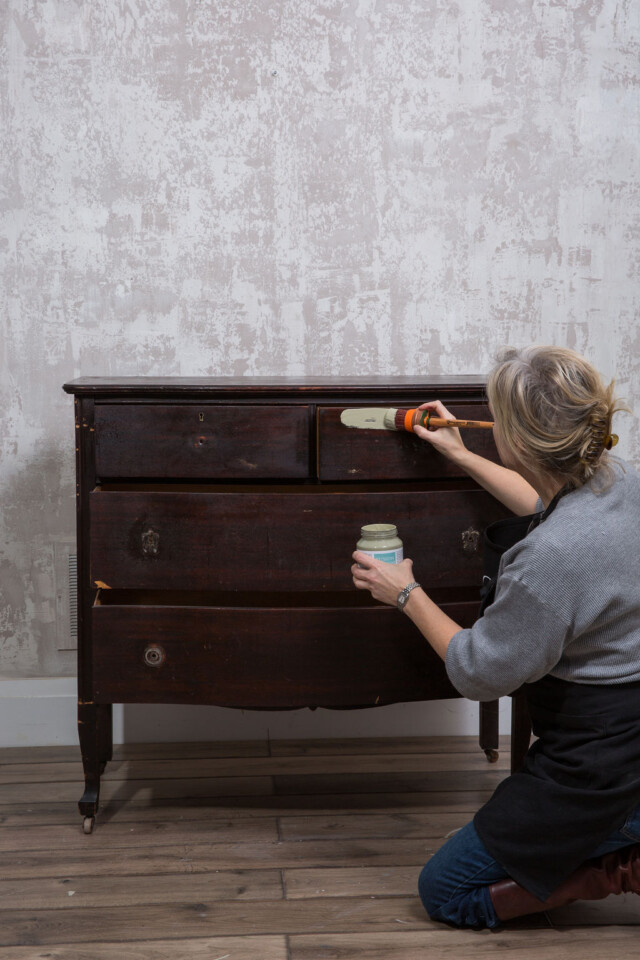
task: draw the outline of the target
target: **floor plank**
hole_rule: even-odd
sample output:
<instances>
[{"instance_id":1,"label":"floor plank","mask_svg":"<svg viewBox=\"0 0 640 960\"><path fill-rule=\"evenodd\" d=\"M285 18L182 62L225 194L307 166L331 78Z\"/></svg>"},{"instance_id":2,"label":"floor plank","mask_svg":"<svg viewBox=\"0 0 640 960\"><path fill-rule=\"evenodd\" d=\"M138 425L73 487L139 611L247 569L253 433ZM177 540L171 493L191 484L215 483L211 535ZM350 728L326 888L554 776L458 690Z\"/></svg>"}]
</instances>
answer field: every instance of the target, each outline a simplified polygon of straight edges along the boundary
<instances>
[{"instance_id":1,"label":"floor plank","mask_svg":"<svg viewBox=\"0 0 640 960\"><path fill-rule=\"evenodd\" d=\"M603 900L590 902L578 901L564 907L556 909L549 914L554 926L561 928L572 928L576 926L593 925L597 926L614 924L619 925L640 925L640 896L630 894L614 895ZM640 930L637 930L638 948L638 954L640 958Z\"/></svg>"},{"instance_id":2,"label":"floor plank","mask_svg":"<svg viewBox=\"0 0 640 960\"><path fill-rule=\"evenodd\" d=\"M471 736L442 737L384 737L360 739L354 738L301 740L295 739L270 741L270 752L272 756L324 756L349 755L361 757L373 754L405 754L409 753L428 754L467 754L476 756L487 762L484 752L480 749L477 737ZM500 742L500 757L508 757L510 750L510 737L501 737Z\"/></svg>"},{"instance_id":3,"label":"floor plank","mask_svg":"<svg viewBox=\"0 0 640 960\"><path fill-rule=\"evenodd\" d=\"M458 960L468 957L494 959L498 956L504 956L511 960L600 960L606 957L617 960L638 960L638 934L631 929L609 928L605 938L598 937L594 940L593 930L556 931L551 929L509 929L505 927L497 932L438 929L433 925L421 931L412 932L304 935L290 936L290 960L428 960Z\"/></svg>"},{"instance_id":4,"label":"floor plank","mask_svg":"<svg viewBox=\"0 0 640 960\"><path fill-rule=\"evenodd\" d=\"M98 911L71 907L64 910L20 910L2 911L0 926L0 946L28 943L65 943L166 939L179 930L189 929L193 936L268 935L318 932L387 932L400 929L422 929L426 923L424 911L417 897L397 897L390 899L373 899L369 898L286 900L217 903L212 901L180 902L159 905L103 907Z\"/></svg>"},{"instance_id":5,"label":"floor plank","mask_svg":"<svg viewBox=\"0 0 640 960\"><path fill-rule=\"evenodd\" d=\"M287 942L285 936L217 937L159 940L148 942L128 941L123 949L122 942L110 943L70 944L0 948L0 960L288 960Z\"/></svg>"},{"instance_id":6,"label":"floor plank","mask_svg":"<svg viewBox=\"0 0 640 960\"><path fill-rule=\"evenodd\" d=\"M113 760L141 759L145 760L228 757L249 757L270 756L269 741L217 741L113 744ZM79 759L80 753L78 744L64 746L14 747L0 748L0 764L30 763L57 763L74 762ZM433 749L442 749L438 741ZM424 738L415 738L419 743L421 739L424 745ZM450 738L453 742L459 738Z\"/></svg>"},{"instance_id":7,"label":"floor plank","mask_svg":"<svg viewBox=\"0 0 640 960\"><path fill-rule=\"evenodd\" d=\"M320 756L242 757L133 760L115 760L108 763L101 782L175 779L244 777L328 776L347 774L363 775L368 774L423 773L427 765L430 776L441 773L482 771L494 777L498 770L507 775L509 762L504 756L495 764L488 764L485 756L475 752L471 754L377 753L355 757L351 755ZM82 766L79 759L75 762L50 763L35 766L29 763L0 764L0 785L48 781L65 782L82 780Z\"/></svg>"},{"instance_id":8,"label":"floor plank","mask_svg":"<svg viewBox=\"0 0 640 960\"><path fill-rule=\"evenodd\" d=\"M434 790L451 792L463 789L469 784L469 773L462 769L451 771L434 771L426 770L420 773L396 773L398 772L364 774L360 772L340 774L274 776L274 789L277 795L295 794L354 793L373 793L386 791L399 792L420 792L427 793ZM507 774L487 764L473 771L473 781L475 786L485 790L494 789Z\"/></svg>"},{"instance_id":9,"label":"floor plank","mask_svg":"<svg viewBox=\"0 0 640 960\"><path fill-rule=\"evenodd\" d=\"M423 864L417 864L401 867L396 866L353 868L342 867L334 868L316 868L283 871L286 896L290 899L307 899L312 897L411 896L416 894L418 876Z\"/></svg>"},{"instance_id":10,"label":"floor plank","mask_svg":"<svg viewBox=\"0 0 640 960\"><path fill-rule=\"evenodd\" d=\"M179 844L167 847L135 847L130 849L116 848L108 852L92 844L93 836L80 836L87 843L83 849L63 854L61 848L6 852L2 858L2 871L5 878L24 879L38 877L73 876L90 876L98 872L106 876L156 875L163 873L184 873L205 872L215 869L258 869L276 865L280 869L299 867L303 865L327 866L406 865L424 861L444 843L444 839L414 839L374 838L351 841L287 841L275 843L209 843Z\"/></svg>"},{"instance_id":11,"label":"floor plank","mask_svg":"<svg viewBox=\"0 0 640 960\"><path fill-rule=\"evenodd\" d=\"M465 824L508 772L508 751L502 741L500 762L490 766L473 738L377 738L370 741L285 741L252 743L135 745L119 748L102 784L101 805L93 835L83 835L77 808L83 780L77 752L64 748L0 750L0 960L303 960L414 960L475 956L491 958L507 951L511 960L600 960L604 956L623 960L639 954L640 898L630 895L593 903L579 902L553 912L518 920L493 933L455 930L429 920L415 892L420 868L454 831Z\"/></svg>"},{"instance_id":12,"label":"floor plank","mask_svg":"<svg viewBox=\"0 0 640 960\"><path fill-rule=\"evenodd\" d=\"M234 820L214 819L207 821L192 820L177 822L169 819L148 822L142 814L136 822L110 824L108 831L96 828L90 840L80 830L80 817L71 824L51 826L32 826L19 836L15 830L0 830L0 852L36 850L56 848L67 855L88 850L95 856L104 856L115 849L166 846L177 843L193 843L200 839L210 842L233 842L237 840L259 842L278 841L278 826L275 818L238 818Z\"/></svg>"},{"instance_id":13,"label":"floor plank","mask_svg":"<svg viewBox=\"0 0 640 960\"><path fill-rule=\"evenodd\" d=\"M102 800L98 822L129 823L169 820L175 823L179 821L274 817L294 817L304 811L304 817L338 817L369 810L381 815L421 814L427 809L434 814L460 812L471 815L490 797L491 791L468 790L453 792L430 791L427 799L422 792L409 793L343 794L274 796L262 794L237 797L197 797L189 800L183 797L167 798L148 796L142 798ZM2 803L3 791L0 791L0 829L30 828L36 825L81 824L75 804L68 801L25 802Z\"/></svg>"},{"instance_id":14,"label":"floor plank","mask_svg":"<svg viewBox=\"0 0 640 960\"><path fill-rule=\"evenodd\" d=\"M331 774L310 776L246 777L226 777L216 778L104 781L101 791L101 804L113 799L146 802L161 799L225 796L229 797L260 796L275 793L280 796L295 795L317 796L327 794L351 794L452 792L468 789L471 778L465 770L451 772L391 774ZM82 792L82 777L75 781L58 782L54 780L30 783L27 791L22 783L4 784L1 790L3 802L15 804L27 798L30 803L63 802L76 803ZM500 771L480 769L474 772L473 781L476 788L483 794L494 789L505 775Z\"/></svg>"},{"instance_id":15,"label":"floor plank","mask_svg":"<svg viewBox=\"0 0 640 960\"><path fill-rule=\"evenodd\" d=\"M171 759L258 756L289 756L300 755L315 756L356 755L408 753L434 754L473 753L483 756L478 744L478 738L473 736L445 737L398 737L317 739L309 740L294 739L265 741L213 741L113 744L113 760L134 759ZM17 747L0 747L0 763L22 763L73 762L79 758L79 748L76 744L63 746ZM510 736L500 737L500 755L508 754L510 749Z\"/></svg>"},{"instance_id":16,"label":"floor plank","mask_svg":"<svg viewBox=\"0 0 640 960\"><path fill-rule=\"evenodd\" d=\"M101 820L89 842L80 829L80 821L52 826L34 825L19 835L15 830L0 829L0 852L35 850L57 848L67 854L90 851L95 855L104 855L115 849L166 846L176 843L196 843L201 840L208 843L243 842L273 842L279 840L325 840L367 838L430 838L443 839L464 825L471 817L466 812L446 813L433 812L428 814L392 815L365 815L354 813L340 816L283 817L193 819L178 821L169 819L149 821L141 814L136 822L110 823L107 832Z\"/></svg>"},{"instance_id":17,"label":"floor plank","mask_svg":"<svg viewBox=\"0 0 640 960\"><path fill-rule=\"evenodd\" d=\"M309 840L316 839L370 837L444 837L463 826L471 817L461 811L443 813L434 811L430 808L428 813L405 813L369 815L354 813L341 816L336 815L324 816L306 816L302 817L284 816L279 818L281 839Z\"/></svg>"},{"instance_id":18,"label":"floor plank","mask_svg":"<svg viewBox=\"0 0 640 960\"><path fill-rule=\"evenodd\" d=\"M37 910L93 908L164 903L233 900L273 900L283 897L281 871L274 868L257 870L209 871L204 874L173 874L155 875L151 882L141 882L140 876L120 876L116 878L104 876L39 878L25 881L0 881L0 901L3 911L10 909L22 909Z\"/></svg>"},{"instance_id":19,"label":"floor plank","mask_svg":"<svg viewBox=\"0 0 640 960\"><path fill-rule=\"evenodd\" d=\"M111 799L147 802L158 799L225 796L230 797L240 797L248 795L267 795L275 792L272 777L224 777L218 778L143 780L104 781L101 787L100 800L103 805ZM26 799L31 803L66 802L76 805L83 791L83 777L79 774L78 779L60 782L46 779L28 784L28 789L21 783L11 783L1 786L2 802L15 804Z\"/></svg>"}]
</instances>

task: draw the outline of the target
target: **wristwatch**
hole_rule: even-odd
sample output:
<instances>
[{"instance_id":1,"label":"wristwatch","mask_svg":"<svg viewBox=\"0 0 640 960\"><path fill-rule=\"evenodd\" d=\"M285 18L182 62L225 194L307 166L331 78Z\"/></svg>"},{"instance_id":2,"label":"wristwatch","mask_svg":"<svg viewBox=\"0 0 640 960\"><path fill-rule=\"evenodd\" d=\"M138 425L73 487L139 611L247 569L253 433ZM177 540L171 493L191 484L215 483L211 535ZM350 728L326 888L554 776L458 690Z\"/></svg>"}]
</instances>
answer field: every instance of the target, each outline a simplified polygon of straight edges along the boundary
<instances>
[{"instance_id":1,"label":"wristwatch","mask_svg":"<svg viewBox=\"0 0 640 960\"><path fill-rule=\"evenodd\" d=\"M406 604L408 600L410 594L413 589L422 586L416 582L412 582L403 588L398 595L397 600L397 606L399 610L403 611Z\"/></svg>"}]
</instances>

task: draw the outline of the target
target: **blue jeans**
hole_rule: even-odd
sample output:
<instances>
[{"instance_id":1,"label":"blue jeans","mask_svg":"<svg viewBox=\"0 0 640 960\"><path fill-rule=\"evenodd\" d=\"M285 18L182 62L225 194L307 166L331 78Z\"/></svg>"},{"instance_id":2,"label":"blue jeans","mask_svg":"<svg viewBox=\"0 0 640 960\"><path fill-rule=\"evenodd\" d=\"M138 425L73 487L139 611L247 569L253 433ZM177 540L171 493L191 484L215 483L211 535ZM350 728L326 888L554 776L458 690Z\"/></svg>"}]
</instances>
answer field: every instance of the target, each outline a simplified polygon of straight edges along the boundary
<instances>
[{"instance_id":1,"label":"blue jeans","mask_svg":"<svg viewBox=\"0 0 640 960\"><path fill-rule=\"evenodd\" d=\"M490 885L509 876L499 863L491 857L471 822L454 834L442 848L430 859L421 872L418 883L420 898L431 919L441 921L460 928L494 928L500 925L489 894ZM615 831L587 859L597 857L640 841L640 805L630 813L621 830Z\"/></svg>"}]
</instances>

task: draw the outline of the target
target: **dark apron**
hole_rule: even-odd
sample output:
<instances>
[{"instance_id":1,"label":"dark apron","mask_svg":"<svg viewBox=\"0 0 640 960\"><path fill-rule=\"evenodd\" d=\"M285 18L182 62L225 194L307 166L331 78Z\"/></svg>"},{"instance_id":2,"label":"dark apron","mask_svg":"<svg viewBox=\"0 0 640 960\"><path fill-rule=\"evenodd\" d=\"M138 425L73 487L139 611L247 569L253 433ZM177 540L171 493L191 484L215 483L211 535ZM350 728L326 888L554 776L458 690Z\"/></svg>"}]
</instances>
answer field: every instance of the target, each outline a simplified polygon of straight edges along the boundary
<instances>
[{"instance_id":1,"label":"dark apron","mask_svg":"<svg viewBox=\"0 0 640 960\"><path fill-rule=\"evenodd\" d=\"M622 827L629 812L640 803L640 682L615 685L578 684L547 675L534 683L524 685L534 735L538 738L530 747L521 770L503 781L474 818L474 827L488 851L518 883L543 900L613 832ZM516 535L496 555L523 537L531 526L532 517L503 520L497 534L488 527L488 539ZM544 513L533 517L533 525L546 518L557 503L557 498ZM490 588L484 600L493 600Z\"/></svg>"},{"instance_id":2,"label":"dark apron","mask_svg":"<svg viewBox=\"0 0 640 960\"><path fill-rule=\"evenodd\" d=\"M482 600L479 615L481 617L485 610L494 600L498 577L499 563L504 552L519 541L539 522L543 515L532 514L520 517L511 517L502 519L491 524L485 529L483 537L483 584L480 592Z\"/></svg>"}]
</instances>

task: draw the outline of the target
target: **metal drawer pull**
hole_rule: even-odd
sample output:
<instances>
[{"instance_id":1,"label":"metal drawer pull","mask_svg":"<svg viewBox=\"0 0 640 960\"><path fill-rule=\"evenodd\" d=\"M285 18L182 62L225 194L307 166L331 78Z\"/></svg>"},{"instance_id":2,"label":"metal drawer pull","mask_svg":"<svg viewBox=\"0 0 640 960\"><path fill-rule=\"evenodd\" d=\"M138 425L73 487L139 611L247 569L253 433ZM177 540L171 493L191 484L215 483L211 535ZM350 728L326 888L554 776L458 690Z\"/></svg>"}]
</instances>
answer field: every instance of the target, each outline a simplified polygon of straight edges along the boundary
<instances>
[{"instance_id":1,"label":"metal drawer pull","mask_svg":"<svg viewBox=\"0 0 640 960\"><path fill-rule=\"evenodd\" d=\"M480 538L480 532L471 527L461 533L463 549L468 554L476 553L478 549Z\"/></svg>"},{"instance_id":2,"label":"metal drawer pull","mask_svg":"<svg viewBox=\"0 0 640 960\"><path fill-rule=\"evenodd\" d=\"M164 649L160 645L154 644L150 644L145 649L143 657L145 664L152 667L159 667L164 663L166 656Z\"/></svg>"},{"instance_id":3,"label":"metal drawer pull","mask_svg":"<svg viewBox=\"0 0 640 960\"><path fill-rule=\"evenodd\" d=\"M159 549L159 532L150 527L143 530L141 535L142 549L143 555L147 557L154 557L158 555Z\"/></svg>"}]
</instances>

